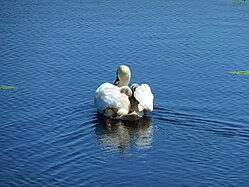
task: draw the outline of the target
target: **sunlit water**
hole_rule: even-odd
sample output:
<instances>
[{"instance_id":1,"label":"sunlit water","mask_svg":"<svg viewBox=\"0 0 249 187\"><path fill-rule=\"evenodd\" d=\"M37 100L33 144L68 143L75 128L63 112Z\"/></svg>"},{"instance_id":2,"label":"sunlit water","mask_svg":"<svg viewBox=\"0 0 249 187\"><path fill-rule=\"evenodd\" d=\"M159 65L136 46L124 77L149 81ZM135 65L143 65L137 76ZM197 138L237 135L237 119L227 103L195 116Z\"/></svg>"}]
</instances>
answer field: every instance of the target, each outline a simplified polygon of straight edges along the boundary
<instances>
[{"instance_id":1,"label":"sunlit water","mask_svg":"<svg viewBox=\"0 0 249 187\"><path fill-rule=\"evenodd\" d=\"M223 0L199 1L193 0L117 1L88 1L84 0L62 1L32 0L12 1L2 0L0 4L0 64L0 85L12 85L18 88L10 90L0 90L0 186L249 186L249 174L249 75L231 75L230 71L249 70L249 4ZM138 122L124 122L107 119L97 115L93 102L94 92L101 83L114 81L117 66L121 64L130 65L132 72L132 82L149 83L155 96L154 111Z\"/></svg>"}]
</instances>

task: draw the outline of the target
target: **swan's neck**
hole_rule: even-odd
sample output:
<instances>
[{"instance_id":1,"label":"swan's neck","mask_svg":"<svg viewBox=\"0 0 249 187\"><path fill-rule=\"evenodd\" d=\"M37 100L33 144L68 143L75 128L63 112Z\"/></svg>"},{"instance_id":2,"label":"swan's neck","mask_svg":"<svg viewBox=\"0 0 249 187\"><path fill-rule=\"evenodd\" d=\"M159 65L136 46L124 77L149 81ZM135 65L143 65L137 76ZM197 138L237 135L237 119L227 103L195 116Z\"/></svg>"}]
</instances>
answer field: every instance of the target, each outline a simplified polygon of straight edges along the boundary
<instances>
[{"instance_id":1,"label":"swan's neck","mask_svg":"<svg viewBox=\"0 0 249 187\"><path fill-rule=\"evenodd\" d=\"M128 81L126 82L121 82L121 80L118 86L119 87L128 86L129 82Z\"/></svg>"},{"instance_id":2,"label":"swan's neck","mask_svg":"<svg viewBox=\"0 0 249 187\"><path fill-rule=\"evenodd\" d=\"M120 79L118 86L119 87L128 86L128 85L130 81L130 76L124 76L126 77L122 77L122 79Z\"/></svg>"}]
</instances>

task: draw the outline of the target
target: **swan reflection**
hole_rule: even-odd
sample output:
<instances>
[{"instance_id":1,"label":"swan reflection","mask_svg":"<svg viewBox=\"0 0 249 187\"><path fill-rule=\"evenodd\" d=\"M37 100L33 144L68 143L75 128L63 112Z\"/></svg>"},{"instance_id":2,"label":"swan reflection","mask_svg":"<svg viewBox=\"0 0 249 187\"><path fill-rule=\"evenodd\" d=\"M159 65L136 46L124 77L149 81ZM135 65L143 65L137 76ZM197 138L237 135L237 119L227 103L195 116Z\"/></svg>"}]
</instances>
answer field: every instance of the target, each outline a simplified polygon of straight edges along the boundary
<instances>
[{"instance_id":1,"label":"swan reflection","mask_svg":"<svg viewBox=\"0 0 249 187\"><path fill-rule=\"evenodd\" d=\"M129 148L134 145L139 148L142 149L146 149L150 148L152 143L153 129L151 123L151 118L147 117L142 118L137 121L123 121L106 118L102 115L98 115L98 120L96 124L96 133L97 137L100 141L105 147L111 147L112 149L116 149L123 152Z\"/></svg>"}]
</instances>

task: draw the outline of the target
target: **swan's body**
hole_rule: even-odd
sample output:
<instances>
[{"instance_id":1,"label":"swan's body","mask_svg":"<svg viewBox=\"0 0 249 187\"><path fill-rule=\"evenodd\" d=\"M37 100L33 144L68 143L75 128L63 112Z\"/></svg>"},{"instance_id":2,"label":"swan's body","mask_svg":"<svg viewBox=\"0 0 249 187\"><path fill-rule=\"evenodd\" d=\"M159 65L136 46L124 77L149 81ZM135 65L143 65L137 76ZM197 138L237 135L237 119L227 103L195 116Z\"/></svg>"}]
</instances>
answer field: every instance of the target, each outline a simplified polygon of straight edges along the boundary
<instances>
[{"instance_id":1,"label":"swan's body","mask_svg":"<svg viewBox=\"0 0 249 187\"><path fill-rule=\"evenodd\" d=\"M106 83L103 84L96 90L94 102L98 112L108 117L117 119L132 120L136 120L143 116L145 112L149 111L153 111L153 95L150 88L147 84L143 84L140 86L136 84L131 87L131 90L128 86L130 79L131 75L129 67L123 65L118 67L117 74L117 78L114 84Z\"/></svg>"},{"instance_id":2,"label":"swan's body","mask_svg":"<svg viewBox=\"0 0 249 187\"><path fill-rule=\"evenodd\" d=\"M115 117L128 114L130 109L130 103L129 98L132 94L132 93L129 87L118 87L109 83L103 83L96 91L95 99L95 103L98 112L108 117Z\"/></svg>"},{"instance_id":3,"label":"swan's body","mask_svg":"<svg viewBox=\"0 0 249 187\"><path fill-rule=\"evenodd\" d=\"M138 110L140 111L144 110L149 112L153 111L153 103L154 97L151 91L151 89L148 84L142 84L142 85L136 88L134 92L134 96L139 103L138 106Z\"/></svg>"},{"instance_id":4,"label":"swan's body","mask_svg":"<svg viewBox=\"0 0 249 187\"><path fill-rule=\"evenodd\" d=\"M153 111L153 103L154 97L149 86L150 85L144 84L143 83L140 87L138 84L133 84L131 87L133 93L132 97L130 97L131 106L130 108L130 112L136 112L139 116L143 116L145 112L149 112Z\"/></svg>"}]
</instances>

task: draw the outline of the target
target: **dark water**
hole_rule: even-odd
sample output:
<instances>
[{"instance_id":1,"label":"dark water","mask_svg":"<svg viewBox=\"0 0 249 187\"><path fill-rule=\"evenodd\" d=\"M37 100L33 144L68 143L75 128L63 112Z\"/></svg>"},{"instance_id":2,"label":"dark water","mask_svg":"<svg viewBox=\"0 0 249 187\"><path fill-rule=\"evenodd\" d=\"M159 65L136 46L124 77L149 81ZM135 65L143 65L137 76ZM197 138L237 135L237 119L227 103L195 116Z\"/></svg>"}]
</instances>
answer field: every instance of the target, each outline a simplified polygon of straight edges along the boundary
<instances>
[{"instance_id":1,"label":"dark water","mask_svg":"<svg viewBox=\"0 0 249 187\"><path fill-rule=\"evenodd\" d=\"M223 186L249 186L249 75L231 75L230 71L249 70L249 3L234 3L230 0L218 0L202 1L192 0L116 1L74 0L70 1L26 0L21 1L3 0L0 3L0 85L11 85L19 88L10 90L0 90L0 186L7 186ZM94 92L102 82L114 82L116 69L119 64L130 65L132 72L132 82L147 83L151 85L155 98L154 112L138 122L111 121L97 116L93 103Z\"/></svg>"}]
</instances>

